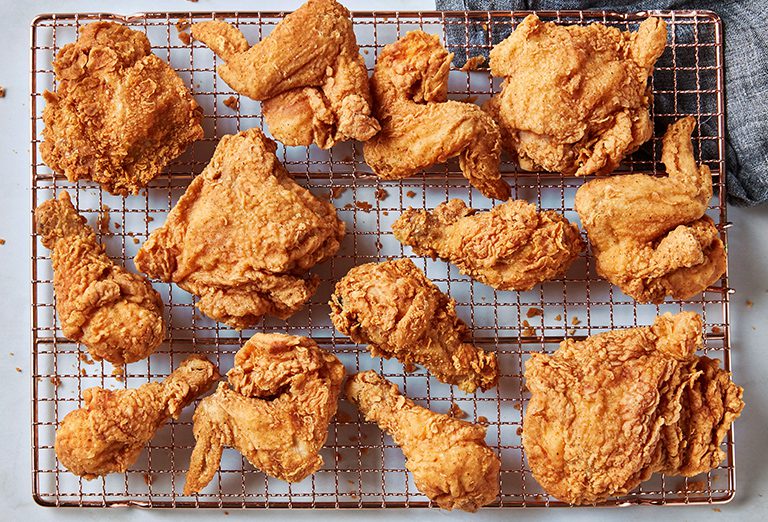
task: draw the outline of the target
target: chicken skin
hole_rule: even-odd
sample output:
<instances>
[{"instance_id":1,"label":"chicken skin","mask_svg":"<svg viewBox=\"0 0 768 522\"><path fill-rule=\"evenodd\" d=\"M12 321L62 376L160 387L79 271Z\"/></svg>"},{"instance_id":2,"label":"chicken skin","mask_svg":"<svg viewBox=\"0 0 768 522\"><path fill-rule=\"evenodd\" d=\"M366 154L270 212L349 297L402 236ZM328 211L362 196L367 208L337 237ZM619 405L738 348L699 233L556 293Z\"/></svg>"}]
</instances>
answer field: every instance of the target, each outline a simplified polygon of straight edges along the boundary
<instances>
[{"instance_id":1,"label":"chicken skin","mask_svg":"<svg viewBox=\"0 0 768 522\"><path fill-rule=\"evenodd\" d=\"M717 229L711 219L704 215L713 193L711 172L706 165L696 166L690 135L696 123L692 117L686 117L671 125L663 138L662 160L668 172L667 178L636 174L593 180L580 187L575 196L575 207L588 234L597 263L598 273L620 288L626 294L641 302L661 303L668 295L676 299L687 299L701 292L720 278L726 269L726 254Z\"/></svg>"},{"instance_id":2,"label":"chicken skin","mask_svg":"<svg viewBox=\"0 0 768 522\"><path fill-rule=\"evenodd\" d=\"M63 46L53 63L58 86L57 92L44 92L46 103L43 113L44 129L40 152L45 163L55 171L64 173L70 181L89 179L99 183L111 193L121 195L136 194L161 172L166 165L181 154L193 142L203 137L202 112L181 80L167 63L151 53L149 40L144 34L116 23L96 22L82 26L76 42Z\"/></svg>"},{"instance_id":3,"label":"chicken skin","mask_svg":"<svg viewBox=\"0 0 768 522\"><path fill-rule=\"evenodd\" d=\"M152 438L157 430L171 418L178 419L182 410L199 396L208 391L219 376L216 366L202 356L192 355L187 359L161 383L147 383L135 389L113 391L96 387L85 390L83 394L85 406L68 414L62 421L56 433L55 450L59 461L74 474L89 479L115 472L124 472L136 461L144 447Z\"/></svg>"},{"instance_id":4,"label":"chicken skin","mask_svg":"<svg viewBox=\"0 0 768 522\"><path fill-rule=\"evenodd\" d=\"M537 211L535 206L521 200L511 200L497 206L487 212L478 212L468 207L460 200L455 199L439 205L431 212L408 208L393 225L394 236L402 243L411 246L416 255L439 257L456 265L462 273L499 290L529 290L537 284L563 275L585 247L577 226L554 211Z\"/></svg>"},{"instance_id":5,"label":"chicken skin","mask_svg":"<svg viewBox=\"0 0 768 522\"><path fill-rule=\"evenodd\" d=\"M541 22L535 14L530 14L508 38L493 48L489 56L492 75L504 78L501 92L486 103L485 110L492 115L501 128L504 148L516 155L519 165L526 170L544 170L576 175L605 174L612 172L626 155L635 151L652 136L652 124L648 109L652 97L647 84L654 65L665 49L667 34L665 21L648 17L633 34L595 23L587 26L565 26Z\"/></svg>"},{"instance_id":6,"label":"chicken skin","mask_svg":"<svg viewBox=\"0 0 768 522\"><path fill-rule=\"evenodd\" d=\"M399 392L398 387L371 370L349 377L345 388L348 399L358 407L367 421L376 423L401 447L406 458L406 468L413 474L416 487L440 507L447 510L457 509L472 512L494 501L499 492L501 458L485 444L486 429L482 426L433 412L417 405Z\"/></svg>"},{"instance_id":7,"label":"chicken skin","mask_svg":"<svg viewBox=\"0 0 768 522\"><path fill-rule=\"evenodd\" d=\"M133 362L146 358L162 343L165 333L165 323L163 317L163 304L159 294L146 279L115 264L106 254L102 245L98 243L95 232L76 211L67 192L62 190L57 198L43 203L35 210L35 225L44 246L51 250L57 311L64 336L85 345L95 360L106 360L116 365Z\"/></svg>"},{"instance_id":8,"label":"chicken skin","mask_svg":"<svg viewBox=\"0 0 768 522\"><path fill-rule=\"evenodd\" d=\"M366 141L379 131L379 124L371 115L371 100L366 67L357 45L349 12L335 0L309 0L296 11L286 16L265 39L251 47L238 29L220 20L197 23L192 26L192 36L205 44L227 63L218 66L218 74L236 91L255 100L263 100L262 112L271 134L286 145L308 145L315 143L322 148L329 148L341 141L352 139Z\"/></svg>"},{"instance_id":9,"label":"chicken skin","mask_svg":"<svg viewBox=\"0 0 768 522\"><path fill-rule=\"evenodd\" d=\"M215 393L201 401L194 414L194 434L196 440L184 489L185 496L197 493L209 483L219 466L224 446L234 447L254 466L271 476L290 482L298 482L318 470L324 462L319 453L326 439L329 424L337 409L337 402L345 372L342 364L335 356L321 349L309 338L279 334L255 334L236 354L234 367L228 373L228 384L222 382Z\"/></svg>"},{"instance_id":10,"label":"chicken skin","mask_svg":"<svg viewBox=\"0 0 768 522\"><path fill-rule=\"evenodd\" d=\"M605 501L609 496L625 494L656 472L692 476L717 466L725 456L719 447L726 433L743 408L742 389L731 382L729 373L718 368L718 361L694 355L702 345L702 321L696 313L683 312L676 315L666 314L657 318L653 326L613 331L592 336L583 341L565 340L553 354L534 353L525 365L525 380L531 396L524 418L523 445L533 475L549 494L572 504L588 504Z\"/></svg>"},{"instance_id":11,"label":"chicken skin","mask_svg":"<svg viewBox=\"0 0 768 522\"><path fill-rule=\"evenodd\" d=\"M447 100L448 78L453 54L448 53L437 36L414 30L395 43L385 46L379 55L371 81L377 116L382 126L381 132L364 145L365 161L379 177L388 180L406 178L425 168L459 155L460 169L472 185L487 197L504 200L510 197L510 188L501 178L499 167L501 148L501 134L494 121L477 106L469 103Z\"/></svg>"},{"instance_id":12,"label":"chicken skin","mask_svg":"<svg viewBox=\"0 0 768 522\"><path fill-rule=\"evenodd\" d=\"M154 230L135 258L136 267L152 277L174 282L200 298L197 306L205 315L239 329L251 327L265 314L286 318L300 309L317 288L318 278L304 278L304 272L334 255L344 234L345 226L330 203L322 201L294 182L275 156L276 144L256 128L221 138L210 164L191 183L160 229Z\"/></svg>"},{"instance_id":13,"label":"chicken skin","mask_svg":"<svg viewBox=\"0 0 768 522\"><path fill-rule=\"evenodd\" d=\"M396 357L410 372L415 364L423 365L441 382L456 385L465 392L472 393L479 387L486 390L496 385L498 380L498 368L496 354L482 350L464 341L470 335L467 326L456 315L455 302L441 291L408 258L378 263L370 263L355 267L338 282L330 301L331 319L336 328L357 343L370 343L371 356Z\"/></svg>"}]
</instances>

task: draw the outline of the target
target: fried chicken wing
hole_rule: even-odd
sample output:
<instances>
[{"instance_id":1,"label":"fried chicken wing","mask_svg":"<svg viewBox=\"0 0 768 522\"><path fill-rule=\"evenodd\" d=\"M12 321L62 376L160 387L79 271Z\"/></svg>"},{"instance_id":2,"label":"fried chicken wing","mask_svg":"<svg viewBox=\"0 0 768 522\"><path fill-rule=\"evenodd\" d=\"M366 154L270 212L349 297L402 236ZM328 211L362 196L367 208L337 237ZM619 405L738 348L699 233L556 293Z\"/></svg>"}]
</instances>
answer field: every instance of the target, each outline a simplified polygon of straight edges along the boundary
<instances>
[{"instance_id":1,"label":"fried chicken wing","mask_svg":"<svg viewBox=\"0 0 768 522\"><path fill-rule=\"evenodd\" d=\"M273 136L287 145L308 145L315 143L322 148L329 148L338 142L351 139L366 141L379 131L379 124L371 115L371 100L366 67L357 45L349 12L335 0L309 0L296 11L286 16L264 40L250 47L241 32L234 27L220 20L197 23L192 26L192 35L207 45L226 62L217 68L223 80L236 91L255 100L263 100L262 109L265 121Z\"/></svg>"},{"instance_id":2,"label":"fried chicken wing","mask_svg":"<svg viewBox=\"0 0 768 522\"><path fill-rule=\"evenodd\" d=\"M414 363L423 365L441 382L457 385L462 390L472 394L479 386L483 391L496 385L498 378L498 367L495 353L484 351L464 341L469 335L469 330L456 314L454 301L444 294L408 258L378 263L370 263L355 267L338 282L330 301L332 322L337 329L359 343L370 343L371 355L398 359L410 371Z\"/></svg>"},{"instance_id":3,"label":"fried chicken wing","mask_svg":"<svg viewBox=\"0 0 768 522\"><path fill-rule=\"evenodd\" d=\"M151 53L149 40L144 34L113 22L95 22L82 26L76 42L63 46L53 63L58 85L56 93L45 92L43 141L40 147L42 158L53 170L64 173L69 180L89 179L99 183L109 192L122 195L135 194L162 171L169 162L179 156L193 142L203 137L202 112L181 80L167 63Z\"/></svg>"},{"instance_id":4,"label":"fried chicken wing","mask_svg":"<svg viewBox=\"0 0 768 522\"><path fill-rule=\"evenodd\" d=\"M376 115L382 126L381 132L364 145L365 160L375 173L383 179L399 179L408 177L425 168L458 155L462 172L472 185L487 197L504 200L510 197L510 188L501 178L499 167L501 146L499 129L492 119L474 104L447 100L448 77L453 56L440 43L438 36L413 30L395 43L385 46L379 55L371 81L375 104Z\"/></svg>"},{"instance_id":5,"label":"fried chicken wing","mask_svg":"<svg viewBox=\"0 0 768 522\"><path fill-rule=\"evenodd\" d=\"M726 268L726 254L717 229L711 219L704 215L713 193L711 173L708 166L696 166L690 137L695 124L693 117L686 117L671 125L664 136L662 158L668 172L668 177L634 174L593 180L580 187L575 196L575 207L588 234L597 262L597 272L638 301L660 303L668 294L677 299L687 299L701 292L720 278Z\"/></svg>"},{"instance_id":6,"label":"fried chicken wing","mask_svg":"<svg viewBox=\"0 0 768 522\"><path fill-rule=\"evenodd\" d=\"M560 26L554 23L542 23L535 14L530 14L507 39L494 47L490 54L490 66L493 75L504 79L501 93L493 97L484 107L501 127L504 148L515 154L521 167L527 170L539 169L577 175L606 174L614 170L625 156L652 137L652 125L648 110L651 96L647 83L654 64L665 50L667 33L665 21L651 17L641 23L637 32L624 32L601 24Z\"/></svg>"},{"instance_id":7,"label":"fried chicken wing","mask_svg":"<svg viewBox=\"0 0 768 522\"><path fill-rule=\"evenodd\" d=\"M741 399L743 390L732 382L728 373L718 368L718 361L694 355L696 350L702 346L702 319L692 311L674 315L666 314L657 318L653 326L613 331L592 336L583 341L565 340L553 354L534 353L525 365L526 384L532 395L524 419L523 444L533 475L549 494L573 504L586 504L604 501L610 496L627 493L655 472L691 476L717 466L724 456L719 446L734 419L739 415L744 405Z\"/></svg>"},{"instance_id":8,"label":"fried chicken wing","mask_svg":"<svg viewBox=\"0 0 768 522\"><path fill-rule=\"evenodd\" d=\"M309 338L279 334L255 334L236 354L234 367L228 373L228 384L222 382L214 394L201 401L194 414L194 434L196 440L184 489L185 496L197 493L209 483L219 466L224 446L234 447L253 465L270 476L291 482L300 481L319 469L324 464L319 452L326 439L329 424L337 409L337 402L345 372L342 364L335 356L321 349Z\"/></svg>"},{"instance_id":9,"label":"fried chicken wing","mask_svg":"<svg viewBox=\"0 0 768 522\"><path fill-rule=\"evenodd\" d=\"M85 390L83 394L85 406L66 415L56 433L55 450L59 461L74 474L89 479L115 472L125 472L137 459L143 448L152 438L157 430L171 418L177 419L184 408L199 396L205 393L219 377L216 366L202 356L194 355L188 358L161 383L147 383L138 388L115 391L96 387Z\"/></svg>"},{"instance_id":10,"label":"fried chicken wing","mask_svg":"<svg viewBox=\"0 0 768 522\"><path fill-rule=\"evenodd\" d=\"M447 510L457 509L472 512L492 502L499 494L500 470L500 457L485 444L485 427L433 412L420 406L401 394L396 386L371 370L351 376L346 383L346 396L360 409L367 421L374 422L401 447L406 458L406 468L413 474L416 487L439 506Z\"/></svg>"},{"instance_id":11,"label":"fried chicken wing","mask_svg":"<svg viewBox=\"0 0 768 522\"><path fill-rule=\"evenodd\" d=\"M65 336L86 346L95 360L105 359L114 364L135 362L148 356L162 343L165 333L165 323L163 317L163 304L160 296L145 278L116 265L106 254L102 245L98 243L95 232L76 211L67 192L62 190L57 198L43 203L35 210L35 225L44 246L52 251L56 305L62 331Z\"/></svg>"},{"instance_id":12,"label":"fried chicken wing","mask_svg":"<svg viewBox=\"0 0 768 522\"><path fill-rule=\"evenodd\" d=\"M457 265L461 272L499 290L528 290L537 284L561 276L585 248L577 226L553 211L537 211L534 205L521 200L511 200L496 206L488 212L478 212L468 207L460 200L455 199L439 205L431 212L408 208L393 225L394 236L402 243L410 246L417 255L439 257Z\"/></svg>"},{"instance_id":13,"label":"fried chicken wing","mask_svg":"<svg viewBox=\"0 0 768 522\"><path fill-rule=\"evenodd\" d=\"M205 315L239 329L250 327L264 314L286 318L300 309L318 287L317 278L304 278L304 271L334 255L344 234L345 226L330 203L322 201L294 182L275 156L276 144L256 128L221 138L210 164L191 183L161 228L154 231L136 255L135 262L138 268L152 277L177 283L180 287L200 297L198 307Z\"/></svg>"}]
</instances>

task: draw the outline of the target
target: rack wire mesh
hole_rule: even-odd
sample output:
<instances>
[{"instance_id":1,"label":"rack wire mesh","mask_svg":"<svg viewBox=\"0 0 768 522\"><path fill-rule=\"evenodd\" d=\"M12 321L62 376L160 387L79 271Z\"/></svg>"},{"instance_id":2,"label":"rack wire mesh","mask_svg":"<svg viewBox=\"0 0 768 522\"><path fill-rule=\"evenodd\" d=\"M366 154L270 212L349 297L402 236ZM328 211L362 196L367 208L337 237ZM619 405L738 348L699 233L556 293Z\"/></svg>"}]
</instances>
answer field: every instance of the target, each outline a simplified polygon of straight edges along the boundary
<instances>
[{"instance_id":1,"label":"rack wire mesh","mask_svg":"<svg viewBox=\"0 0 768 522\"><path fill-rule=\"evenodd\" d=\"M232 507L418 507L433 506L415 487L399 449L374 426L363 422L354 407L342 399L322 454L326 465L314 475L294 485L265 477L233 450L226 450L219 474L198 496L186 497L180 493L193 444L190 406L180 420L162 427L130 471L86 482L66 471L56 459L53 444L56 426L68 412L81 406L82 391L92 385L121 390L162 378L191 352L207 353L225 372L231 367L235 351L255 331L279 331L309 336L340 357L349 372L375 368L420 403L442 413L461 408L470 420L487 424L487 442L502 457L501 492L493 507L560 506L532 478L521 446L522 412L529 396L522 383L522 365L531 351L553 351L564 337L582 338L602 331L650 324L658 313L692 310L702 315L705 325L705 352L730 368L727 275L697 298L642 306L597 276L593 258L584 253L565 277L539 285L529 292L499 292L467 278L447 263L416 257L393 238L390 226L405 206L430 208L450 198L460 197L475 208L489 208L493 203L467 185L455 161L429 169L420 175L397 182L378 181L363 161L361 143L344 143L330 150L280 146L277 152L297 181L334 202L349 228L341 250L333 260L315 269L323 283L304 310L285 322L266 318L256 328L238 333L203 316L194 308L195 298L172 285L154 282L164 299L169 327L167 340L149 359L115 369L105 362L93 363L79 345L64 338L56 319L50 255L32 233L32 370L33 495L37 503L53 506ZM106 13L41 15L31 23L32 208L66 188L80 212L90 220L112 258L134 270L131 259L152 230L160 225L193 176L202 171L220 136L263 124L258 104L232 91L215 73L217 59L205 46L179 35L186 23L220 17L236 24L253 43L267 36L285 13L144 13L125 17ZM93 20L115 20L146 33L156 54L170 62L203 106L205 135L138 196L114 197L89 182L71 183L42 163L39 154L42 127L43 91L56 89L52 60L62 46L75 40L78 27ZM356 264L393 257L410 256L436 284L458 301L457 312L472 328L475 343L498 353L501 374L498 388L470 395L432 379L423 369L407 374L398 362L371 358L366 350L337 333L330 322L327 303L334 283ZM726 241L722 25L712 12L653 12L669 22L669 43L653 74L655 138L624 162L621 170L662 174L660 138L667 125L683 115L694 114L698 124L694 140L697 159L712 168L715 194L708 211ZM383 46L414 28L440 35L457 55L457 66L468 57L485 53L529 13L446 12L353 13L357 39L369 70ZM657 475L630 494L609 500L606 505L720 503L732 499L735 485L732 431L723 444L728 458L712 472L690 479ZM542 172L522 172L505 159L501 167L515 195L577 221L572 198L583 180ZM450 78L450 98L480 103L499 90L499 82L482 69L472 72L453 67ZM537 13L542 19L581 24L598 22L630 31L649 14L562 11Z\"/></svg>"}]
</instances>

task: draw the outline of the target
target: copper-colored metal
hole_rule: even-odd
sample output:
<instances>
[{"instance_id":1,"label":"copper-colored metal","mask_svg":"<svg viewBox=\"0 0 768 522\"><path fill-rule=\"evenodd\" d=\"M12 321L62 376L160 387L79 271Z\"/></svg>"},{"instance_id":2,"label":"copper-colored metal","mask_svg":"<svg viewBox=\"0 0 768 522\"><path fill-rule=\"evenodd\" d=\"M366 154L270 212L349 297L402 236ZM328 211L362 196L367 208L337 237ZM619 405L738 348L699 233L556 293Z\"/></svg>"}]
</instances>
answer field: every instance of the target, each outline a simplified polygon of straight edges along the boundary
<instances>
[{"instance_id":1,"label":"copper-colored metal","mask_svg":"<svg viewBox=\"0 0 768 522\"><path fill-rule=\"evenodd\" d=\"M425 174L397 182L378 181L364 163L360 143L346 143L329 150L280 146L278 153L297 180L321 196L348 189L333 200L349 229L339 256L315 270L324 282L305 310L285 322L266 318L255 331L283 331L310 336L340 357L350 372L374 368L401 386L409 396L438 411L447 412L453 400L474 420L488 419L488 442L502 457L501 494L494 507L562 506L546 495L528 471L520 443L521 413L528 396L522 385L523 362L531 351L554 350L564 336L579 338L610 329L650 324L657 312L688 310L702 314L706 327L705 351L730 369L727 277L691 301L669 301L659 306L638 304L597 276L590 255L582 256L565 277L527 292L496 292L463 276L445 263L415 257L392 237L391 224L405 206L430 207L455 196L480 209L493 204L467 185L455 161L429 169ZM215 73L216 57L197 41L187 46L177 37L176 21L223 18L238 24L252 42L264 37L284 13L176 13L119 16L105 13L41 15L31 23L31 208L63 189L69 190L77 207L93 225L106 204L112 223L98 234L111 257L133 269L131 260L142 241L162 222L192 176L201 172L220 136L263 123L258 104L231 91ZM169 284L154 283L165 298L169 329L167 342L147 360L126 366L123 380L105 362L90 364L79 346L63 337L56 323L50 256L32 233L32 434L33 496L39 504L54 506L234 507L422 507L431 505L413 486L400 451L376 427L362 422L353 406L342 400L323 452L325 466L312 477L293 485L263 476L233 451L225 453L221 472L201 494L185 498L181 492L192 446L191 407L179 421L163 427L130 471L91 481L80 480L62 468L53 451L54 432L64 415L81 404L82 390L93 385L124 389L164 377L188 352L206 352L226 371L231 366L234 353L253 330L238 333L197 313L190 295ZM113 197L90 182L70 183L40 162L42 92L55 87L51 61L62 45L74 41L78 26L93 20L116 20L147 33L156 54L172 63L205 110L205 136L139 196ZM430 378L423 370L406 375L398 362L371 358L366 350L336 333L329 320L327 303L333 284L354 265L391 256L409 256L458 302L458 312L473 328L475 342L498 353L502 374L498 388L470 396ZM709 211L726 241L723 48L721 21L713 12L655 12L669 23L670 42L654 73L656 137L623 165L622 170L660 173L660 137L667 124L688 113L700 122L716 120L716 134L706 135L699 126L694 140L699 160L712 167L716 193ZM353 13L359 42L370 69L381 47L416 27L446 37L447 27L482 28L487 44L458 46L471 56L491 47L490 35L507 34L527 13L432 12L410 13ZM605 505L719 503L732 499L735 487L732 432L723 445L728 457L720 467L696 479L655 477L630 494L610 501ZM501 166L516 195L578 219L572 208L574 192L584 181L549 173L521 172L507 160ZM482 101L499 88L485 70L471 72L451 72L450 97ZM596 21L630 30L649 14L563 11L538 13L544 19L584 24ZM232 95L240 102L238 111L221 103ZM659 101L670 101L674 110L661 113ZM693 38L693 43L677 42L682 33ZM385 200L375 196L378 188L388 191ZM533 307L543 311L543 316L528 314ZM679 89L678 80L695 87Z\"/></svg>"}]
</instances>

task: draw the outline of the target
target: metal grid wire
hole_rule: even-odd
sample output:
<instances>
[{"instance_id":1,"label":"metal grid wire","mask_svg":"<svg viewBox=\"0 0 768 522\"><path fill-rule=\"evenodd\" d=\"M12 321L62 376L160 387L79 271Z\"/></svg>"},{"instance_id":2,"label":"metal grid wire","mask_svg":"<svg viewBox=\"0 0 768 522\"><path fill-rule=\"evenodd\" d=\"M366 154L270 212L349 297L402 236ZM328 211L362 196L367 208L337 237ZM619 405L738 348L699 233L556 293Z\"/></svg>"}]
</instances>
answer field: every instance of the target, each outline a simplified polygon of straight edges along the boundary
<instances>
[{"instance_id":1,"label":"metal grid wire","mask_svg":"<svg viewBox=\"0 0 768 522\"><path fill-rule=\"evenodd\" d=\"M50 253L32 236L33 495L40 504L65 506L226 507L419 507L432 505L416 489L398 447L374 425L364 423L353 406L342 399L322 454L326 465L311 477L295 485L265 477L233 450L227 450L216 478L198 496L184 497L181 492L193 442L190 406L180 420L162 428L130 471L86 482L64 470L53 451L54 432L65 414L82 405L82 391L92 385L122 390L162 378L191 352L207 353L225 372L232 366L233 354L254 331L273 331L310 336L341 359L349 373L372 368L384 374L417 402L440 412L449 412L453 402L466 412L468 420L488 423L487 442L502 456L501 493L493 506L518 507L563 505L545 494L529 472L521 446L521 413L529 396L522 383L523 363L532 351L552 351L565 336L579 339L610 329L649 325L658 313L692 310L704 316L706 353L730 367L727 277L693 300L641 306L597 276L591 255L582 255L564 278L544 283L527 292L499 292L469 279L447 263L416 257L392 237L391 225L404 207L430 208L457 196L476 208L489 208L493 203L468 186L454 160L402 181L377 181L363 160L361 143L344 143L330 150L280 146L277 153L297 180L319 196L331 198L347 226L347 236L336 258L315 269L323 284L302 312L285 321L266 318L254 329L239 333L198 314L193 297L172 285L154 282L164 298L169 329L167 341L149 359L126 366L122 377L107 363L91 363L79 345L64 338L56 321ZM123 17L109 14L43 15L32 22L32 208L65 188L115 260L129 267L141 243L162 223L192 177L202 171L220 136L263 124L258 104L234 92L214 73L218 61L210 50L196 42L188 44L178 37L177 22L223 18L238 25L252 43L267 36L284 13L155 13ZM172 63L205 111L205 139L197 143L139 196L113 197L91 182L71 183L42 164L38 151L41 138L42 91L56 89L51 60L62 46L75 40L77 27L96 19L120 21L148 35L155 54ZM498 353L501 375L498 388L469 395L433 379L423 370L405 374L399 362L370 357L365 348L334 332L327 304L334 283L354 265L393 257L410 256L441 289L456 299L458 313L472 328L475 344ZM726 240L726 209L724 199L724 127L722 29L718 16L708 12L656 12L669 23L669 43L653 74L655 138L625 162L622 170L662 174L660 137L668 124L687 113L698 121L694 142L698 159L711 167L716 191L708 212ZM380 13L353 14L358 41L369 70L382 47L410 30L421 29L448 38L459 60L486 52L513 29L527 13ZM735 492L732 434L723 445L728 459L710 473L691 479L657 475L629 495L608 501L608 505L710 503L729 501ZM574 193L584 180L548 173L520 172L506 159L501 167L516 196L560 212L575 222ZM467 72L454 68L450 76L450 98L480 103L500 88L485 70ZM635 29L647 13L625 15L603 12L543 12L541 19L583 24L598 21L624 30ZM486 44L469 44L471 30L484 34Z\"/></svg>"}]
</instances>

